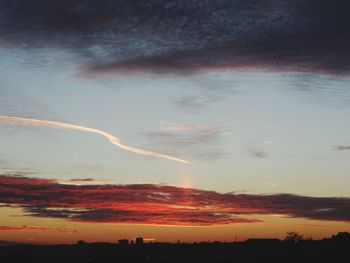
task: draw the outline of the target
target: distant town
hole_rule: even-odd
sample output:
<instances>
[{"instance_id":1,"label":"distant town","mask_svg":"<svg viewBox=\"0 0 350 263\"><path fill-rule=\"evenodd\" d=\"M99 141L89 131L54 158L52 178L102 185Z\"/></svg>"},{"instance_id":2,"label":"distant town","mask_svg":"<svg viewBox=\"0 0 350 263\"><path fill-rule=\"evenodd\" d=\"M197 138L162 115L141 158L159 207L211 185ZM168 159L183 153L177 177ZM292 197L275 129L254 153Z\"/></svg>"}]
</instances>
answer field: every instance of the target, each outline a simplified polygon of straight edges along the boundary
<instances>
[{"instance_id":1,"label":"distant town","mask_svg":"<svg viewBox=\"0 0 350 263\"><path fill-rule=\"evenodd\" d=\"M133 240L123 239L118 240L114 243L90 243L80 240L75 244L67 245L38 245L7 243L6 242L0 243L0 254L1 262L46 262L55 263L62 262L66 263L73 262L124 262L139 263L146 262L151 263L170 262L218 262L222 263L227 262L320 262L343 262L347 258L350 247L350 233L346 232L341 232L328 238L320 240L314 240L309 238L305 238L300 234L296 232L289 232L283 240L275 239L253 238L244 241L222 242L218 241L210 242L205 242L183 243L179 241L175 243L156 242L152 241L146 243L143 237L137 237Z\"/></svg>"}]
</instances>

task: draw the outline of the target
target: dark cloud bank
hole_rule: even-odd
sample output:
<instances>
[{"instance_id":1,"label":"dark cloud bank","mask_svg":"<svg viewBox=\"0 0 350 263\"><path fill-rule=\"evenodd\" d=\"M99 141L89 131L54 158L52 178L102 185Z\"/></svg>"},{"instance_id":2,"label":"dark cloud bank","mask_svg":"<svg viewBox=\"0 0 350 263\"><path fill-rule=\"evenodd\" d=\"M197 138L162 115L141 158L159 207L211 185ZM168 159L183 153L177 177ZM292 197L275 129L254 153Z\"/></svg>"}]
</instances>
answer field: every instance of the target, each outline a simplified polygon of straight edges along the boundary
<instances>
[{"instance_id":1,"label":"dark cloud bank","mask_svg":"<svg viewBox=\"0 0 350 263\"><path fill-rule=\"evenodd\" d=\"M175 1L163 0L142 1L134 0L67 0L57 1L35 0L0 0L0 46L5 47L30 48L44 47L49 48L63 48L90 60L85 72L90 75L123 71L139 71L188 73L204 70L239 69L256 69L305 71L336 74L348 74L350 67L350 15L350 2L346 0L229 0L179 0Z\"/></svg>"},{"instance_id":2,"label":"dark cloud bank","mask_svg":"<svg viewBox=\"0 0 350 263\"><path fill-rule=\"evenodd\" d=\"M260 222L259 219L249 219L247 215L265 215L278 214L282 216L296 218L304 218L316 220L328 220L350 222L350 198L324 197L312 197L287 194L261 195L229 193L225 194L209 191L160 185L145 184L123 185L74 185L60 184L54 180L2 175L0 179L0 202L6 206L21 207L27 215L43 217L62 218L73 221L103 223L103 222L120 223L182 225L197 225L197 226Z\"/></svg>"}]
</instances>

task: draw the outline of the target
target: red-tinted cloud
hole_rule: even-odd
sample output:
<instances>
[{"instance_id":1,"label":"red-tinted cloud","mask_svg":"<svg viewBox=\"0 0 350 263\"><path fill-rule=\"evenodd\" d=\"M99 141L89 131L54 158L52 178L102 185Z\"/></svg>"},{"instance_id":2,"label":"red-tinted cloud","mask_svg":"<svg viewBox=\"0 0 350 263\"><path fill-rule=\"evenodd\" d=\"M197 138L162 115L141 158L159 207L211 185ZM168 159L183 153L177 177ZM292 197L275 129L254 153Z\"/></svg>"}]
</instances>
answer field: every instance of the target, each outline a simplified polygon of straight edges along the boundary
<instances>
[{"instance_id":1,"label":"red-tinted cloud","mask_svg":"<svg viewBox=\"0 0 350 263\"><path fill-rule=\"evenodd\" d=\"M258 222L245 217L248 215L261 215L278 214L288 217L299 217L320 220L350 221L350 199L346 198L297 196L288 194L264 195L253 195L229 193L225 194L209 191L160 185L144 184L120 185L74 185L60 184L52 180L7 176L0 176L0 199L1 203L21 206L27 214L43 217L64 218L72 221L91 222L100 222L150 224L183 225L209 225Z\"/></svg>"},{"instance_id":2,"label":"red-tinted cloud","mask_svg":"<svg viewBox=\"0 0 350 263\"><path fill-rule=\"evenodd\" d=\"M77 230L72 229L63 227L55 228L48 227L32 226L23 225L21 226L0 226L0 231L35 231L56 231L60 233L71 234L76 234L77 232Z\"/></svg>"},{"instance_id":3,"label":"red-tinted cloud","mask_svg":"<svg viewBox=\"0 0 350 263\"><path fill-rule=\"evenodd\" d=\"M51 228L44 227L30 226L22 225L24 226L0 226L0 231L44 231L51 230Z\"/></svg>"}]
</instances>

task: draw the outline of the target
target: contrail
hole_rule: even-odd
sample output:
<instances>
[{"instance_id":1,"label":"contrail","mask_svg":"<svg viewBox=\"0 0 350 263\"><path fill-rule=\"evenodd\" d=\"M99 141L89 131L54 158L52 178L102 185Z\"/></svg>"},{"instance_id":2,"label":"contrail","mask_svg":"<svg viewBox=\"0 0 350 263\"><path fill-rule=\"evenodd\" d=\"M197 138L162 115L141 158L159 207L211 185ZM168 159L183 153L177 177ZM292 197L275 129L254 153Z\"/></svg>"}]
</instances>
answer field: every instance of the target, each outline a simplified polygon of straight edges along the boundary
<instances>
[{"instance_id":1,"label":"contrail","mask_svg":"<svg viewBox=\"0 0 350 263\"><path fill-rule=\"evenodd\" d=\"M60 122L44 120L12 116L0 115L0 122L4 122L11 123L26 125L53 127L68 129L78 130L86 132L93 133L100 135L108 139L110 143L120 148L130 152L156 158L161 158L179 162L182 163L188 164L189 162L185 160L168 155L163 154L142 149L136 148L123 144L118 137L104 131L92 128L71 124Z\"/></svg>"}]
</instances>

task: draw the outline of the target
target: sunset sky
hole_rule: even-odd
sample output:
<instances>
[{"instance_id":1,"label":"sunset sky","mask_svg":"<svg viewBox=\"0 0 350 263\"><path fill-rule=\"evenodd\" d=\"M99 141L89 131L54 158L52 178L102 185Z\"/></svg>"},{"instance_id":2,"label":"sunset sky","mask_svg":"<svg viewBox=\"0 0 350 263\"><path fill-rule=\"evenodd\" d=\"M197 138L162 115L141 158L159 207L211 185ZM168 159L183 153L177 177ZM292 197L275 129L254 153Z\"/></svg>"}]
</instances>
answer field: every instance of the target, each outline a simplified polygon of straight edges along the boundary
<instances>
[{"instance_id":1,"label":"sunset sky","mask_svg":"<svg viewBox=\"0 0 350 263\"><path fill-rule=\"evenodd\" d=\"M0 0L0 241L39 243L74 243L78 240L114 242L119 239L141 236L150 241L231 241L257 237L284 237L287 231L297 231L307 237L321 238L343 231L350 231L350 75L350 5L348 1L302 0L215 0L151 0L147 1L117 0L84 1Z\"/></svg>"}]
</instances>

